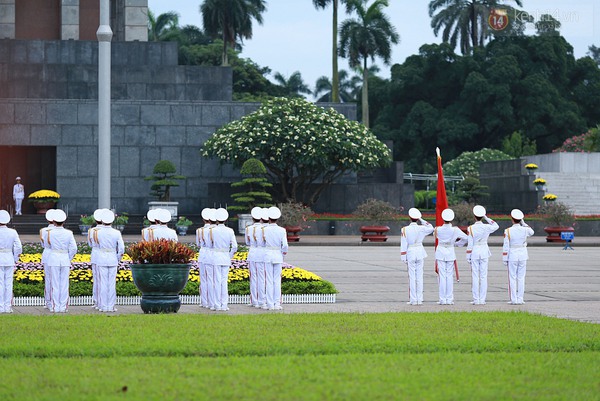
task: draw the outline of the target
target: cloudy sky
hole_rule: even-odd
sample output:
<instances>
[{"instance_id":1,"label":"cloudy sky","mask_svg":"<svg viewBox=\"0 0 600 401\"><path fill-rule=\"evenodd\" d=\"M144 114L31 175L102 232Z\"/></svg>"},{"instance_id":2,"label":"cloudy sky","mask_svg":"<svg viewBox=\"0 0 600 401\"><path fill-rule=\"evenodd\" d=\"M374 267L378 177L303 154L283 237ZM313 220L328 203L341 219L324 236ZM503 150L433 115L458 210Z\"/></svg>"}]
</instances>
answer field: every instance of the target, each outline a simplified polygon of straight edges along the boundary
<instances>
[{"instance_id":1,"label":"cloudy sky","mask_svg":"<svg viewBox=\"0 0 600 401\"><path fill-rule=\"evenodd\" d=\"M331 7L324 10L315 9L311 0L267 0L267 12L263 14L263 25L254 24L254 37L244 43L242 57L248 57L262 66L268 66L274 72L280 72L286 77L296 71L300 71L304 80L312 88L319 76L331 74ZM523 0L524 9L537 19L543 14L551 14L562 23L561 32L574 48L576 58L585 56L589 45L600 46L600 0ZM390 0L390 6L385 10L401 37L400 43L393 48L392 63L401 63L409 56L417 53L420 46L426 43L441 42L433 34L427 7L429 0ZM202 27L201 15L199 11L200 0L148 0L149 7L156 15L169 11L176 11L180 17L180 25L194 25ZM384 66L381 60L377 60L382 76L389 77L389 68ZM348 69L347 63L341 58L338 65L342 69ZM348 17L342 13L339 17L339 22ZM528 33L536 32L532 26Z\"/></svg>"}]
</instances>

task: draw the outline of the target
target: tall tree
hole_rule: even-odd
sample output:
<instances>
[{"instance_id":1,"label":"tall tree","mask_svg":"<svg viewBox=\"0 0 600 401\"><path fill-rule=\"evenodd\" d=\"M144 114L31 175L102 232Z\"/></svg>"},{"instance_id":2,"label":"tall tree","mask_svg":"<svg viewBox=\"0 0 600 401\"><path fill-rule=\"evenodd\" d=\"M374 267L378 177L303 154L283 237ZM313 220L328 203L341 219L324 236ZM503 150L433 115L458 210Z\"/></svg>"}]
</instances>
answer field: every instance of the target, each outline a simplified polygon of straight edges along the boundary
<instances>
[{"instance_id":1,"label":"tall tree","mask_svg":"<svg viewBox=\"0 0 600 401\"><path fill-rule=\"evenodd\" d=\"M299 71L295 71L297 72L292 73L288 79L285 76L278 72L273 75L278 84L284 88L285 96L296 97L302 97L302 94L312 94L312 92L306 84L305 84Z\"/></svg>"},{"instance_id":2,"label":"tall tree","mask_svg":"<svg viewBox=\"0 0 600 401\"><path fill-rule=\"evenodd\" d=\"M313 0L313 5L317 8L325 9L331 2L333 10L332 31L332 59L331 102L340 102L340 79L338 67L338 12L340 0ZM347 0L341 0L344 4Z\"/></svg>"},{"instance_id":3,"label":"tall tree","mask_svg":"<svg viewBox=\"0 0 600 401\"><path fill-rule=\"evenodd\" d=\"M382 58L385 64L389 65L391 58L391 45L399 43L399 36L383 9L389 5L388 0L374 0L372 4L368 6L369 0L347 0L347 9L349 13L355 12L358 18L350 18L342 22L340 29L340 55L348 58L351 67L362 67L363 73L362 104L362 110L363 124L369 128L368 81L368 59L374 60L376 56Z\"/></svg>"},{"instance_id":4,"label":"tall tree","mask_svg":"<svg viewBox=\"0 0 600 401\"><path fill-rule=\"evenodd\" d=\"M486 38L489 36L488 19L491 10L501 6L504 0L431 0L429 4L429 14L432 18L431 23L435 36L443 27L443 41L451 44L452 48L455 48L460 38L460 49L462 54L466 54L470 53L472 49L484 47ZM513 0L517 5L522 7L522 0Z\"/></svg>"},{"instance_id":5,"label":"tall tree","mask_svg":"<svg viewBox=\"0 0 600 401\"><path fill-rule=\"evenodd\" d=\"M179 34L179 17L177 13L173 12L161 13L157 18L152 11L148 10L148 41L163 41L176 40Z\"/></svg>"},{"instance_id":6,"label":"tall tree","mask_svg":"<svg viewBox=\"0 0 600 401\"><path fill-rule=\"evenodd\" d=\"M548 14L544 14L540 16L540 20L535 23L536 33L539 35L553 35L557 36L561 34L559 31L561 27L560 21L556 20L552 15Z\"/></svg>"},{"instance_id":7,"label":"tall tree","mask_svg":"<svg viewBox=\"0 0 600 401\"><path fill-rule=\"evenodd\" d=\"M349 78L349 73L345 70L339 70L339 96L341 101L346 103L347 102L355 101L360 86L361 78L355 79L356 77ZM313 93L318 102L333 102L333 85L329 78L325 76L321 76L317 81Z\"/></svg>"},{"instance_id":8,"label":"tall tree","mask_svg":"<svg viewBox=\"0 0 600 401\"><path fill-rule=\"evenodd\" d=\"M266 9L266 0L204 0L200 7L200 11L203 17L203 23L205 32L214 38L220 37L223 41L222 66L229 65L227 49L228 46L235 47L237 40L249 39L252 38L252 21L253 19L261 25L263 21L262 14Z\"/></svg>"},{"instance_id":9,"label":"tall tree","mask_svg":"<svg viewBox=\"0 0 600 401\"><path fill-rule=\"evenodd\" d=\"M600 47L594 46L596 45L592 45L588 47L589 50L587 54L588 55L599 65L600 65Z\"/></svg>"}]
</instances>

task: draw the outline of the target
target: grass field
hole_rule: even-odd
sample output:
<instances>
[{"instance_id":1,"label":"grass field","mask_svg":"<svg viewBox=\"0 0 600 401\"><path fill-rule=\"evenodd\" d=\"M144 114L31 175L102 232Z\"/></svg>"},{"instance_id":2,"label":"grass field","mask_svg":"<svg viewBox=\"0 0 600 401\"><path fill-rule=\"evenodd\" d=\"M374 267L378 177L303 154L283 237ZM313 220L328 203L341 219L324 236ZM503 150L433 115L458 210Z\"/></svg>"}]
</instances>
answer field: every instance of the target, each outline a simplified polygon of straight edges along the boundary
<instances>
[{"instance_id":1,"label":"grass field","mask_svg":"<svg viewBox=\"0 0 600 401\"><path fill-rule=\"evenodd\" d=\"M437 400L499 400L512 399L535 400L600 400L600 326L521 313L350 314L190 315L102 315L6 316L0 317L0 370L0 400L192 400L385 400L408 399Z\"/></svg>"}]
</instances>

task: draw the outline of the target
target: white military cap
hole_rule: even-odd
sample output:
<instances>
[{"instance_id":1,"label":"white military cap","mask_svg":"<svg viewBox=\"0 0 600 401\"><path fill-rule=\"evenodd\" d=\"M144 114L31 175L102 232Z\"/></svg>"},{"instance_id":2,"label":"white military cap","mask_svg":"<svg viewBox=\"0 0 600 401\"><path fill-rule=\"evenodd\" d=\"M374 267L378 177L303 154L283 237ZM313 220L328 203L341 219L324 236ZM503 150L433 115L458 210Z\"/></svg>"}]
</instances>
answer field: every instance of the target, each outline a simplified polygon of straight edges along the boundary
<instances>
[{"instance_id":1,"label":"white military cap","mask_svg":"<svg viewBox=\"0 0 600 401\"><path fill-rule=\"evenodd\" d=\"M97 221L102 221L103 209L98 209L94 211L93 216L94 220Z\"/></svg>"},{"instance_id":2,"label":"white military cap","mask_svg":"<svg viewBox=\"0 0 600 401\"><path fill-rule=\"evenodd\" d=\"M281 213L280 209L274 206L268 209L268 215L269 219L271 219L275 220L280 218L281 217Z\"/></svg>"},{"instance_id":3,"label":"white military cap","mask_svg":"<svg viewBox=\"0 0 600 401\"><path fill-rule=\"evenodd\" d=\"M18 176L14 179L17 180L21 180L21 178L22 177Z\"/></svg>"},{"instance_id":4,"label":"white military cap","mask_svg":"<svg viewBox=\"0 0 600 401\"><path fill-rule=\"evenodd\" d=\"M111 224L113 223L115 219L115 215L112 211L107 209L103 209L101 212L101 220L103 224Z\"/></svg>"},{"instance_id":5,"label":"white military cap","mask_svg":"<svg viewBox=\"0 0 600 401\"><path fill-rule=\"evenodd\" d=\"M450 208L443 210L441 215L443 220L447 222L454 220L455 214L452 209L448 209Z\"/></svg>"},{"instance_id":6,"label":"white military cap","mask_svg":"<svg viewBox=\"0 0 600 401\"><path fill-rule=\"evenodd\" d=\"M251 211L251 215L253 219L257 220L261 219L261 212L262 208L258 207L254 207Z\"/></svg>"},{"instance_id":7,"label":"white military cap","mask_svg":"<svg viewBox=\"0 0 600 401\"><path fill-rule=\"evenodd\" d=\"M210 208L209 211L208 215L209 217L209 221L217 222L217 217L216 213L217 209L213 208Z\"/></svg>"},{"instance_id":8,"label":"white military cap","mask_svg":"<svg viewBox=\"0 0 600 401\"><path fill-rule=\"evenodd\" d=\"M156 221L156 212L160 209L150 209L147 213L147 219L152 222Z\"/></svg>"},{"instance_id":9,"label":"white military cap","mask_svg":"<svg viewBox=\"0 0 600 401\"><path fill-rule=\"evenodd\" d=\"M223 222L227 220L229 216L229 214L225 208L218 208L216 211L216 221Z\"/></svg>"},{"instance_id":10,"label":"white military cap","mask_svg":"<svg viewBox=\"0 0 600 401\"><path fill-rule=\"evenodd\" d=\"M269 219L269 215L268 208L261 208L261 212L260 216L261 220L268 221Z\"/></svg>"},{"instance_id":11,"label":"white military cap","mask_svg":"<svg viewBox=\"0 0 600 401\"><path fill-rule=\"evenodd\" d=\"M156 215L156 219L162 223L164 223L165 224L170 222L172 217L171 214L168 210L164 209L160 209L160 210Z\"/></svg>"},{"instance_id":12,"label":"white military cap","mask_svg":"<svg viewBox=\"0 0 600 401\"><path fill-rule=\"evenodd\" d=\"M524 217L524 215L522 211L518 209L513 209L510 214L513 219L518 220L522 220Z\"/></svg>"},{"instance_id":13,"label":"white military cap","mask_svg":"<svg viewBox=\"0 0 600 401\"><path fill-rule=\"evenodd\" d=\"M204 208L201 213L201 216L203 220L210 220L210 208Z\"/></svg>"},{"instance_id":14,"label":"white military cap","mask_svg":"<svg viewBox=\"0 0 600 401\"><path fill-rule=\"evenodd\" d=\"M55 221L54 220L54 209L50 209L46 211L45 216L46 220L49 222Z\"/></svg>"},{"instance_id":15,"label":"white military cap","mask_svg":"<svg viewBox=\"0 0 600 401\"><path fill-rule=\"evenodd\" d=\"M56 209L54 213L54 221L60 223L65 222L67 217L65 212L64 211L60 209Z\"/></svg>"},{"instance_id":16,"label":"white military cap","mask_svg":"<svg viewBox=\"0 0 600 401\"><path fill-rule=\"evenodd\" d=\"M409 217L413 219L419 219L422 217L422 213L416 208L410 208L408 212Z\"/></svg>"},{"instance_id":17,"label":"white military cap","mask_svg":"<svg viewBox=\"0 0 600 401\"><path fill-rule=\"evenodd\" d=\"M0 210L0 224L8 224L10 220L10 214L5 210Z\"/></svg>"},{"instance_id":18,"label":"white military cap","mask_svg":"<svg viewBox=\"0 0 600 401\"><path fill-rule=\"evenodd\" d=\"M477 217L482 217L486 215L486 210L483 206L479 205L475 205L473 209L473 214Z\"/></svg>"}]
</instances>

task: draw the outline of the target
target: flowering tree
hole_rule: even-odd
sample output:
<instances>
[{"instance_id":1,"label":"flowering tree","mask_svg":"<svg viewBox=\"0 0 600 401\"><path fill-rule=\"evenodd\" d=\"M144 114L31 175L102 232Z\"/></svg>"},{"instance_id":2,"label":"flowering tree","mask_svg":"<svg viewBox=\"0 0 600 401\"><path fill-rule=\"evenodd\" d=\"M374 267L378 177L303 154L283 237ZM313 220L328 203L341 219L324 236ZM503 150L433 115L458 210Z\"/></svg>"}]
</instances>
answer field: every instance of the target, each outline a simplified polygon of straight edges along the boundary
<instances>
[{"instance_id":1,"label":"flowering tree","mask_svg":"<svg viewBox=\"0 0 600 401\"><path fill-rule=\"evenodd\" d=\"M600 151L600 126L589 130L585 133L580 135L574 136L565 140L561 146L553 151L553 153L562 152L578 152L582 153L587 152L595 152Z\"/></svg>"},{"instance_id":2,"label":"flowering tree","mask_svg":"<svg viewBox=\"0 0 600 401\"><path fill-rule=\"evenodd\" d=\"M275 184L281 200L291 199L310 205L314 204L323 190L337 178L349 171L360 171L387 166L391 161L390 151L372 132L360 123L348 120L333 109L324 109L300 98L276 98L267 101L255 112L222 127L203 145L202 154L206 157L215 157L238 166L250 158L256 158L262 161L268 171L268 175Z\"/></svg>"},{"instance_id":3,"label":"flowering tree","mask_svg":"<svg viewBox=\"0 0 600 401\"><path fill-rule=\"evenodd\" d=\"M513 158L501 151L494 149L484 148L475 152L464 152L456 158L444 164L443 168L445 175L454 175L456 176L461 175L466 176L479 177L479 168L481 163L486 161L507 160Z\"/></svg>"}]
</instances>

